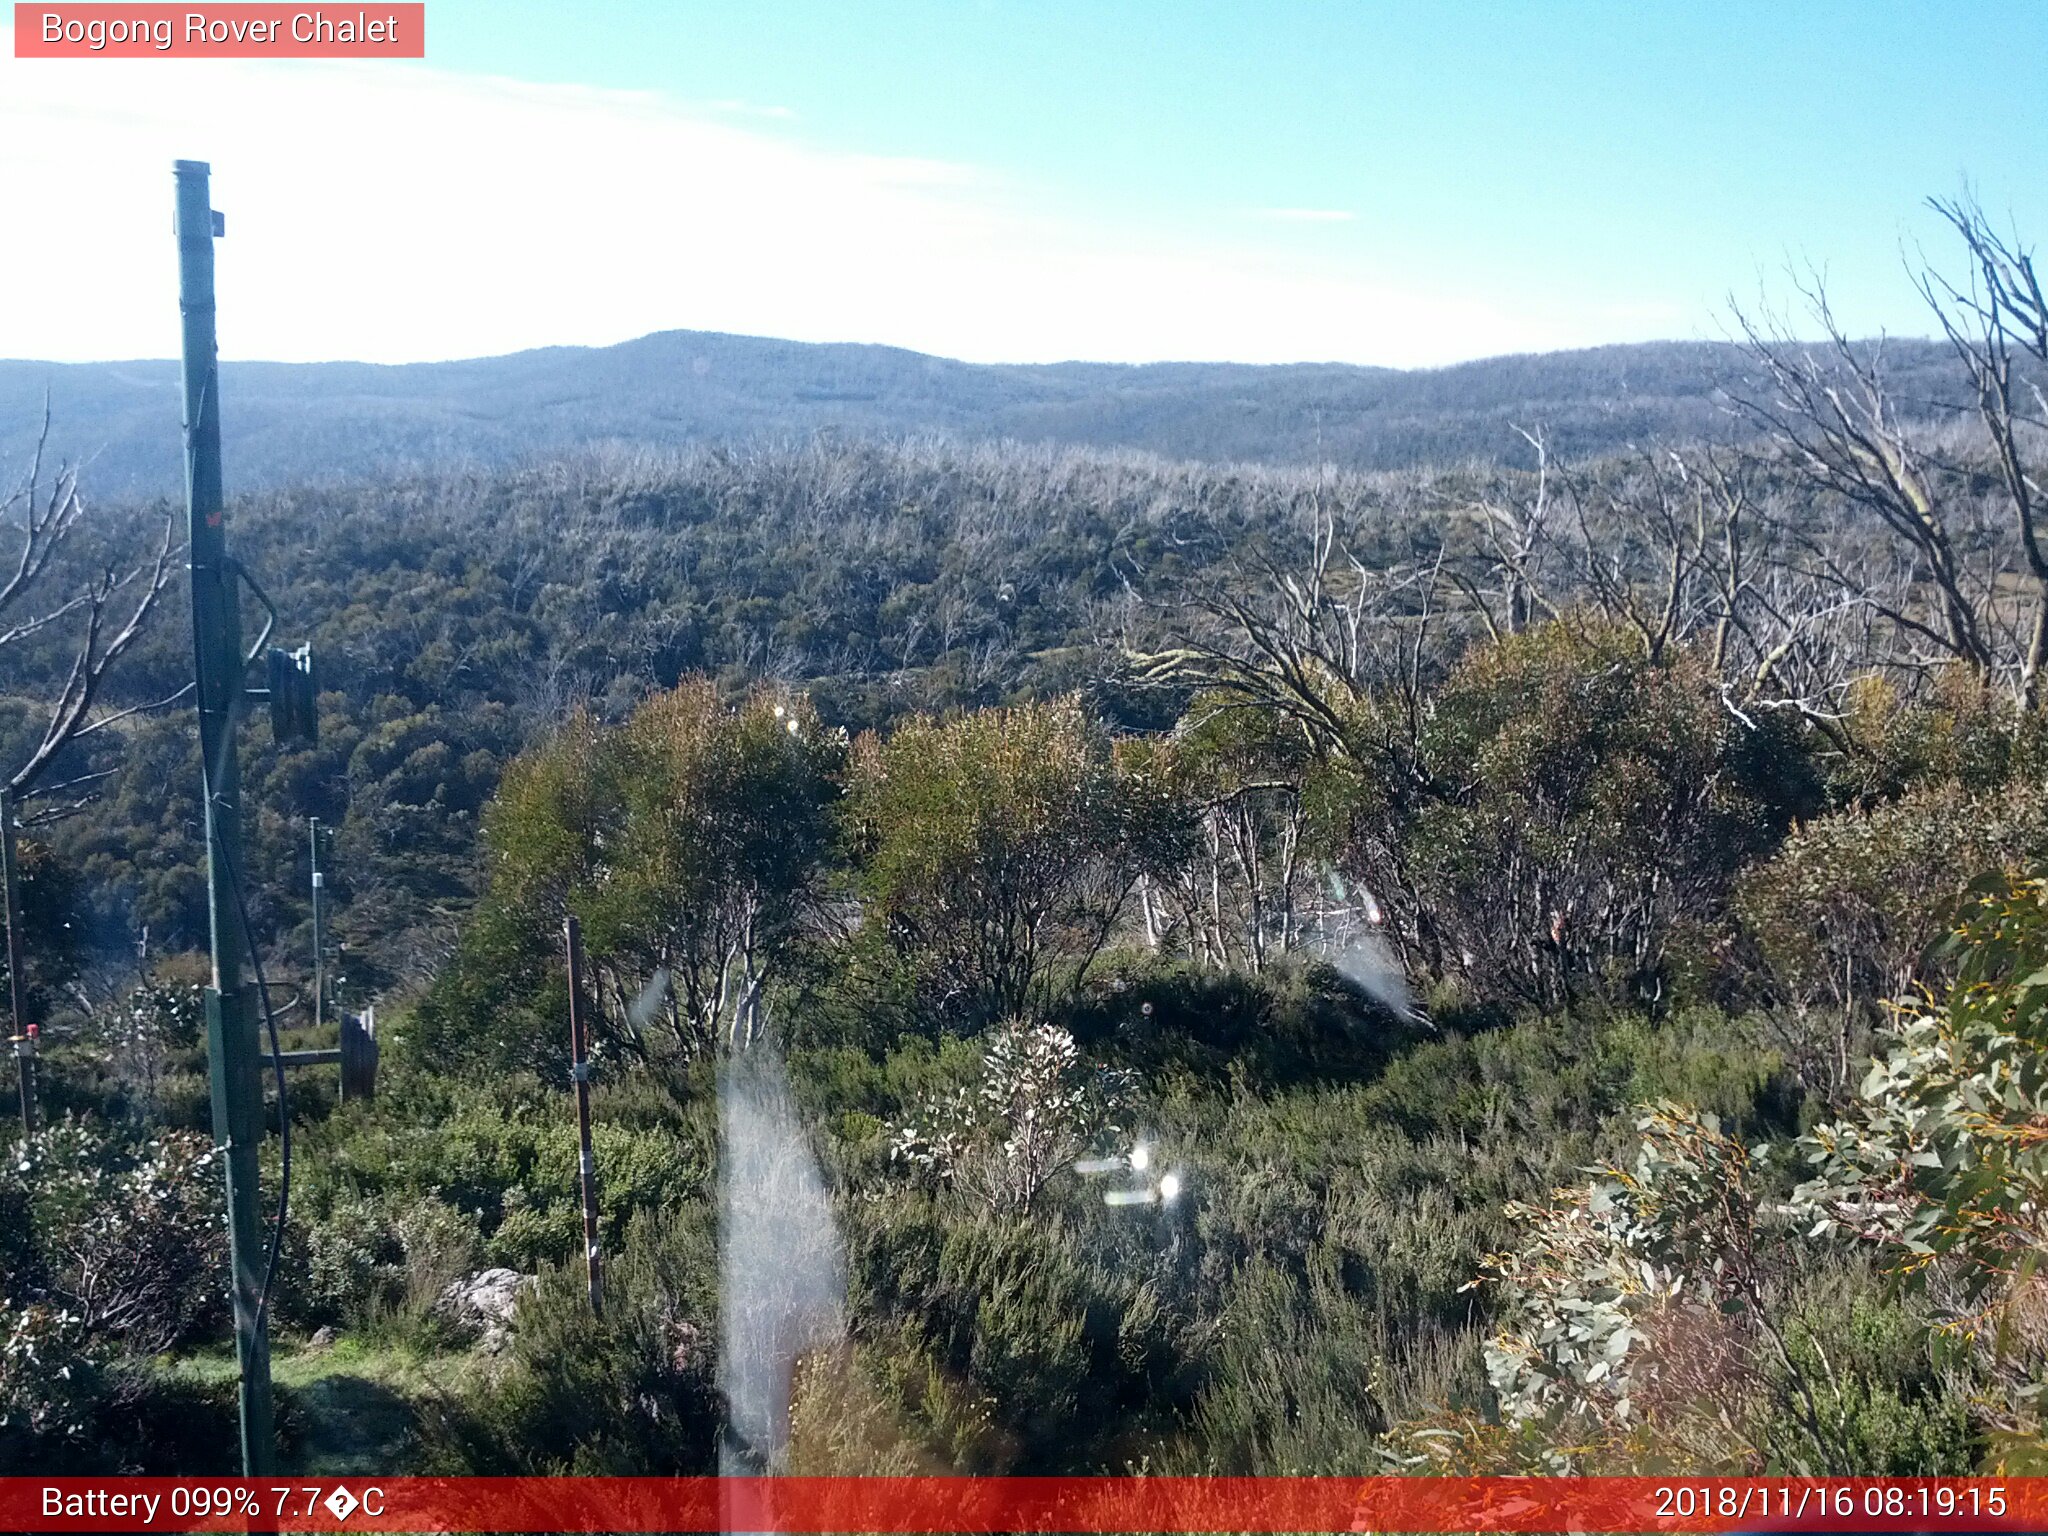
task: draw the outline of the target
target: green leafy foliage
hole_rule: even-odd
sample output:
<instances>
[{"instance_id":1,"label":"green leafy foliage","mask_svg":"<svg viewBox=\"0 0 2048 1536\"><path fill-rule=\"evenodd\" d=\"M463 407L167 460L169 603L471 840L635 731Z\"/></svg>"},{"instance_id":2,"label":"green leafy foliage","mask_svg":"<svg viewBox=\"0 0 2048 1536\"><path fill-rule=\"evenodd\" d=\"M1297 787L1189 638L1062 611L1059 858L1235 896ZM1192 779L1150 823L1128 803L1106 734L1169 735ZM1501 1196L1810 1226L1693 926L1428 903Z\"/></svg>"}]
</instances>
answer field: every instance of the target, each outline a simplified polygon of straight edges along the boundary
<instances>
[{"instance_id":1,"label":"green leafy foliage","mask_svg":"<svg viewBox=\"0 0 2048 1536\"><path fill-rule=\"evenodd\" d=\"M1849 809L1798 828L1776 855L1745 875L1737 886L1736 901L1775 982L1789 1002L1844 1010L1882 998L1907 996L1923 981L1938 981L1942 972L1925 965L1968 881L1984 869L2026 866L2048 855L2048 814L2039 783L2023 779L1974 792L1953 779L1922 785L1870 810Z\"/></svg>"},{"instance_id":2,"label":"green leafy foliage","mask_svg":"<svg viewBox=\"0 0 2048 1536\"><path fill-rule=\"evenodd\" d=\"M1627 1425L1659 1362L1645 1359L1652 1329L1710 1330L1719 1316L1744 1315L1753 1322L1765 1288L1756 1251L1756 1185L1749 1152L1722 1132L1718 1120L1664 1104L1643 1116L1638 1154L1630 1165L1604 1167L1584 1189L1559 1191L1549 1206L1511 1205L1507 1214L1529 1228L1525 1246L1490 1259L1486 1279L1502 1293L1512 1325L1488 1344L1487 1365L1505 1417L1513 1421L1581 1416L1603 1425Z\"/></svg>"},{"instance_id":3,"label":"green leafy foliage","mask_svg":"<svg viewBox=\"0 0 2048 1536\"><path fill-rule=\"evenodd\" d=\"M681 1061L722 1044L745 1044L762 1029L762 992L774 965L822 900L821 869L831 841L841 741L796 697L764 690L729 709L708 681L697 678L645 702L626 724L611 730L582 715L513 765L487 819L489 886L454 970L413 1021L418 1047L438 1063L489 1062L551 1068L561 1065L560 1031L540 1022L559 1015L566 996L553 979L565 916L578 916L592 973L587 991L602 1043L616 1054Z\"/></svg>"},{"instance_id":4,"label":"green leafy foliage","mask_svg":"<svg viewBox=\"0 0 2048 1536\"><path fill-rule=\"evenodd\" d=\"M0 1461L25 1470L31 1448L83 1442L94 1420L93 1410L109 1351L107 1340L96 1340L81 1318L60 1307L37 1303L17 1304L10 1301L0 1312Z\"/></svg>"},{"instance_id":5,"label":"green leafy foliage","mask_svg":"<svg viewBox=\"0 0 2048 1536\"><path fill-rule=\"evenodd\" d=\"M860 888L868 915L916 980L925 1013L969 1029L1006 1017L1041 1013L1075 986L1104 946L1136 874L1132 830L1107 741L1072 698L1051 703L979 712L951 720L912 720L883 741L865 737L854 750L848 812L861 853Z\"/></svg>"},{"instance_id":6,"label":"green leafy foliage","mask_svg":"<svg viewBox=\"0 0 2048 1536\"><path fill-rule=\"evenodd\" d=\"M1942 948L1956 976L1945 997L1902 1008L1848 1118L1815 1127L1803 1145L1814 1174L1795 1194L1817 1233L1848 1232L1888 1250L1898 1271L1924 1286L1940 1278L1958 1289L1949 1326L1967 1336L1994 1329L1998 1315L2022 1298L2048 1240L2041 1224L2043 1199L2048 1196L2048 1047L2048 879L1999 877L1974 885Z\"/></svg>"},{"instance_id":7,"label":"green leafy foliage","mask_svg":"<svg viewBox=\"0 0 2048 1536\"><path fill-rule=\"evenodd\" d=\"M1811 788L1797 735L1770 725L1745 730L1729 713L1699 657L1649 660L1635 637L1620 628L1575 622L1547 624L1473 652L1446 680L1418 748L1429 793L1399 834L1409 878L1438 945L1480 987L1555 1007L1589 986L1654 999L1667 980L1671 947L1687 927L1711 923L1723 911L1728 883L1747 861L1769 848Z\"/></svg>"},{"instance_id":8,"label":"green leafy foliage","mask_svg":"<svg viewBox=\"0 0 2048 1536\"><path fill-rule=\"evenodd\" d=\"M527 1272L580 1251L580 1190L576 1125L563 1096L550 1100L529 1083L524 1100L452 1085L408 1097L380 1098L368 1111L339 1116L303 1137L304 1161L296 1198L298 1229L316 1252L325 1245L335 1277L324 1292L309 1292L310 1320L360 1320L383 1284L403 1279L408 1211L429 1223L473 1223L483 1259ZM618 1241L636 1217L703 1194L712 1158L707 1127L670 1114L654 1125L613 1115L607 1088L596 1092L595 1146L605 1240Z\"/></svg>"},{"instance_id":9,"label":"green leafy foliage","mask_svg":"<svg viewBox=\"0 0 2048 1536\"><path fill-rule=\"evenodd\" d=\"M216 1283L224 1265L224 1220L214 1152L207 1139L180 1131L145 1137L82 1119L71 1118L41 1129L0 1162L0 1205L19 1220L9 1270L0 1280L8 1296L19 1304L40 1303L75 1322L87 1338L118 1338L143 1353L160 1351L205 1335L221 1318L225 1299Z\"/></svg>"}]
</instances>

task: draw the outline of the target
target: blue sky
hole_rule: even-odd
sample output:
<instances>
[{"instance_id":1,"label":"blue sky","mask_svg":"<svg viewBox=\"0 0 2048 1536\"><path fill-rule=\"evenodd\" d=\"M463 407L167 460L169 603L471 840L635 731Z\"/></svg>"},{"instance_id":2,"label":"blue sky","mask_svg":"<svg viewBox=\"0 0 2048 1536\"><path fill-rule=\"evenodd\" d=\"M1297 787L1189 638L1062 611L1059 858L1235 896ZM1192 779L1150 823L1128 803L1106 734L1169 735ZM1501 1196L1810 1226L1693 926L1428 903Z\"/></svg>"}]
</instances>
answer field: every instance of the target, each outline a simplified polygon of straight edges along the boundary
<instances>
[{"instance_id":1,"label":"blue sky","mask_svg":"<svg viewBox=\"0 0 2048 1536\"><path fill-rule=\"evenodd\" d=\"M2048 4L1736 4L1168 4L910 0L735 4L429 0L425 66L0 61L0 177L47 189L64 176L92 210L163 200L154 153L207 155L251 239L247 305L225 346L244 355L407 358L604 341L676 325L891 343L985 360L1208 358L1426 363L1543 347L1721 333L1729 290L1750 295L1788 259L1824 265L1839 312L1854 329L1925 332L1899 249L1918 238L1945 254L1919 200L1966 182L2034 239L2048 231ZM0 353L131 356L154 321L122 300L86 313L26 315ZM0 256L5 292L53 290L76 310L123 288L126 251L100 268L52 253ZM404 215L404 255L334 229L294 176L342 199L376 195ZM291 304L279 263L355 291L356 309ZM538 232L517 214L523 159L569 229ZM110 242L161 224L149 215L90 213ZM198 110L185 87L203 82L216 101Z\"/></svg>"}]
</instances>

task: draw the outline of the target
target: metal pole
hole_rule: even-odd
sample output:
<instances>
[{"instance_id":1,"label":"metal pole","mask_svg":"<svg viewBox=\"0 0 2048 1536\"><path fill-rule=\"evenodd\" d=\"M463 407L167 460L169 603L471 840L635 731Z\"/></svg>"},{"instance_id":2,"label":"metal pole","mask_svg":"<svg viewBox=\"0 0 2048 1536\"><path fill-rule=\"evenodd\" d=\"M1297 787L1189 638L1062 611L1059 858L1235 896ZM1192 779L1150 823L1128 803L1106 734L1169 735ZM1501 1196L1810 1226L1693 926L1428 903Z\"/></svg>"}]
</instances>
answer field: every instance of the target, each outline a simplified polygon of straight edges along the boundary
<instances>
[{"instance_id":1,"label":"metal pole","mask_svg":"<svg viewBox=\"0 0 2048 1536\"><path fill-rule=\"evenodd\" d=\"M210 203L208 164L179 160L174 166L182 326L184 441L196 680L207 845L213 984L206 994L214 1140L224 1154L235 1332L240 1372L240 1424L244 1475L267 1475L274 1465L274 1435L268 1338L260 1307L266 1251L258 1206L258 1152L264 1121L256 1011L246 991L243 964L248 945L237 886L242 870L236 730L245 701L245 672L239 612L239 576L228 554L224 528L214 293L214 239L223 229Z\"/></svg>"},{"instance_id":2,"label":"metal pole","mask_svg":"<svg viewBox=\"0 0 2048 1536\"><path fill-rule=\"evenodd\" d=\"M325 948L323 918L323 877L319 860L319 820L310 817L309 836L311 852L311 893L313 936L313 959L314 1023L317 1028L323 1026L326 995L324 972Z\"/></svg>"},{"instance_id":3,"label":"metal pole","mask_svg":"<svg viewBox=\"0 0 2048 1536\"><path fill-rule=\"evenodd\" d=\"M25 1137L32 1137L35 1133L38 1115L37 1051L38 1045L37 1026L30 1024L21 1029L13 1041L17 1061L20 1110Z\"/></svg>"},{"instance_id":4,"label":"metal pole","mask_svg":"<svg viewBox=\"0 0 2048 1536\"><path fill-rule=\"evenodd\" d=\"M34 1134L36 1121L36 1042L28 1016L22 914L15 833L16 827L13 791L0 786L0 888L4 888L4 910L13 1043L18 1062L20 1109L25 1137Z\"/></svg>"},{"instance_id":5,"label":"metal pole","mask_svg":"<svg viewBox=\"0 0 2048 1536\"><path fill-rule=\"evenodd\" d=\"M590 1104L590 1068L582 981L583 961L579 920L571 914L565 921L573 1082L576 1090L579 1133L581 1186L589 1300L594 1314L602 1315L602 1264L598 1238L598 1202Z\"/></svg>"}]
</instances>

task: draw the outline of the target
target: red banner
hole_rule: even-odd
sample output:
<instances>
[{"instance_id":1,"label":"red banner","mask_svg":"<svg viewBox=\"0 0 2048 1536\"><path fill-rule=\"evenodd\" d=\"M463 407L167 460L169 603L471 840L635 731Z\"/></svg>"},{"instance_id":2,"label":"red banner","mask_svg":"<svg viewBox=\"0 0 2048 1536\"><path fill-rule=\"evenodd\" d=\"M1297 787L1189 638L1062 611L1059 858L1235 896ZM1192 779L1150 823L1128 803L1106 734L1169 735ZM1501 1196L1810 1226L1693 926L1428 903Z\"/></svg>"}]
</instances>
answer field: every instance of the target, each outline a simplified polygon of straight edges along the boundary
<instances>
[{"instance_id":1,"label":"red banner","mask_svg":"<svg viewBox=\"0 0 2048 1536\"><path fill-rule=\"evenodd\" d=\"M309 57L424 58L425 45L424 3L380 3L359 6L252 3L180 5L154 4L14 4L14 51L17 58L301 58Z\"/></svg>"},{"instance_id":2,"label":"red banner","mask_svg":"<svg viewBox=\"0 0 2048 1536\"><path fill-rule=\"evenodd\" d=\"M0 1529L21 1532L371 1531L376 1532L868 1532L923 1536L927 1533L1318 1532L1737 1532L2048 1531L2048 1479L1298 1478L376 1478L316 1479L278 1476L264 1479L0 1478Z\"/></svg>"}]
</instances>

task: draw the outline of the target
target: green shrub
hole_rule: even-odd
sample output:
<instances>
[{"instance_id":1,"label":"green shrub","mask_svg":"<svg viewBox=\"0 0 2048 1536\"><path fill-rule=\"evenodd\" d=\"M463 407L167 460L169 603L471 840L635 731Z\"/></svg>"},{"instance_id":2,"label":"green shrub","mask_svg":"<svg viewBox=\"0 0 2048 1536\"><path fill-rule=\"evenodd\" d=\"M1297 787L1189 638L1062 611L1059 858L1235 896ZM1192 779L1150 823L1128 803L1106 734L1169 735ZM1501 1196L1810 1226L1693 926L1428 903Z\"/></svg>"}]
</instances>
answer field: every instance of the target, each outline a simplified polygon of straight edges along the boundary
<instances>
[{"instance_id":1,"label":"green shrub","mask_svg":"<svg viewBox=\"0 0 2048 1536\"><path fill-rule=\"evenodd\" d=\"M561 1070L567 993L560 954L564 918L580 918L589 973L586 1007L600 1057L682 1063L731 1041L750 1042L762 1029L762 993L774 964L819 901L845 747L844 733L824 728L801 695L763 687L729 708L712 682L700 675L643 700L628 721L610 728L581 711L508 767L482 829L490 882L455 959L411 1021L409 1048L438 1067L525 1068L553 1076Z\"/></svg>"},{"instance_id":2,"label":"green shrub","mask_svg":"<svg viewBox=\"0 0 2048 1536\"><path fill-rule=\"evenodd\" d=\"M1395 1382L1403 1365L1441 1354L1448 1335L1431 1324L1391 1329L1370 1302L1351 1294L1332 1251L1318 1249L1304 1278L1255 1258L1234 1275L1217 1324L1215 1342L1205 1362L1205 1386L1193 1412L1191 1439L1163 1455L1163 1469L1218 1475L1364 1475L1383 1470L1379 1439L1399 1412L1416 1404ZM1437 1358L1421 1371L1420 1396L1455 1395L1457 1367L1445 1371ZM1396 1396L1391 1414L1382 1395Z\"/></svg>"},{"instance_id":3,"label":"green shrub","mask_svg":"<svg viewBox=\"0 0 2048 1536\"><path fill-rule=\"evenodd\" d=\"M231 1380L210 1384L169 1377L146 1364L118 1357L105 1338L94 1339L76 1322L45 1308L0 1306L0 1475L231 1475L239 1471L235 1392Z\"/></svg>"},{"instance_id":4,"label":"green shrub","mask_svg":"<svg viewBox=\"0 0 2048 1536\"><path fill-rule=\"evenodd\" d=\"M2042 1221L2048 1183L2040 1148L2048 1101L2041 1063L2048 1044L2048 877L2000 877L1980 880L1963 903L1941 955L1956 976L1945 997L1902 1008L1850 1111L1842 1119L1816 1126L1800 1145L1812 1177L1794 1192L1794 1207L1817 1235L1841 1233L1867 1244L1912 1293L1928 1298L1943 1350L1989 1374L1988 1413L2006 1437L2006 1453L2033 1466L2048 1444L2048 1396L2041 1384L2048 1348L2038 1267L2048 1240Z\"/></svg>"},{"instance_id":5,"label":"green shrub","mask_svg":"<svg viewBox=\"0 0 2048 1536\"><path fill-rule=\"evenodd\" d=\"M1394 1060L1366 1092L1364 1111L1372 1120L1391 1122L1416 1139L1445 1134L1471 1142L1494 1142L1506 1137L1526 1148L1552 1150L1563 1163L1584 1162L1595 1152L1591 1136L1642 1102L1666 1098L1708 1109L1745 1134L1795 1130L1800 1101L1762 1021L1697 1005L1654 1020L1635 1014L1588 1010L1578 1015L1524 1016L1508 1026L1429 1040Z\"/></svg>"},{"instance_id":6,"label":"green shrub","mask_svg":"<svg viewBox=\"0 0 2048 1536\"><path fill-rule=\"evenodd\" d=\"M930 1374L987 1407L989 1432L970 1436L977 1454L991 1459L958 1466L966 1472L1058 1473L1097 1470L1123 1441L1139 1442L1163 1428L1159 1414L1175 1369L1175 1326L1145 1265L1111 1261L1085 1252L1077 1230L1054 1218L946 1220L931 1206L905 1200L890 1208L864 1209L849 1234L850 1301L866 1339L887 1338L922 1361L904 1379Z\"/></svg>"},{"instance_id":7,"label":"green shrub","mask_svg":"<svg viewBox=\"0 0 2048 1536\"><path fill-rule=\"evenodd\" d=\"M1969 882L1984 871L2027 866L2048 857L2048 803L2040 784L2018 780L1999 788L1973 792L1954 782L1912 788L1895 801L1868 810L1850 809L1814 821L1796 831L1774 857L1743 876L1736 886L1736 907L1766 971L1802 1070L1833 1099L1845 1096L1847 1067L1866 1053L1878 1000L1905 997L1922 983L1940 984L1942 969L1928 966L1929 954Z\"/></svg>"},{"instance_id":8,"label":"green shrub","mask_svg":"<svg viewBox=\"0 0 2048 1536\"><path fill-rule=\"evenodd\" d=\"M291 1261L277 1299L282 1320L309 1330L325 1325L361 1326L378 1307L388 1303L392 1276L402 1256L386 1213L375 1203L354 1198L336 1199L322 1216L302 1208L288 1228L284 1242Z\"/></svg>"},{"instance_id":9,"label":"green shrub","mask_svg":"<svg viewBox=\"0 0 2048 1536\"><path fill-rule=\"evenodd\" d=\"M978 1072L971 1081L926 1099L892 1132L890 1159L913 1179L926 1180L987 1210L1029 1213L1049 1186L1090 1150L1099 1153L1124 1134L1115 1123L1129 1091L1129 1076L1084 1066L1071 1033L1055 1025L1012 1021L984 1037Z\"/></svg>"},{"instance_id":10,"label":"green shrub","mask_svg":"<svg viewBox=\"0 0 2048 1536\"><path fill-rule=\"evenodd\" d=\"M389 1341L432 1347L456 1337L435 1307L447 1286L481 1266L482 1243L476 1218L431 1196L417 1196L395 1203L344 1195L331 1199L321 1215L303 1208L287 1230L288 1263L276 1299L282 1320L308 1331L326 1324L373 1331Z\"/></svg>"},{"instance_id":11,"label":"green shrub","mask_svg":"<svg viewBox=\"0 0 2048 1536\"><path fill-rule=\"evenodd\" d=\"M1082 993L1059 1015L1083 1045L1107 1064L1132 1071L1148 1084L1183 1078L1209 1092L1235 1083L1249 1090L1275 1091L1313 1081L1346 1082L1369 1078L1420 1037L1419 1026L1395 1017L1326 964L1301 957L1269 963L1257 976L1208 968L1125 949L1107 954Z\"/></svg>"},{"instance_id":12,"label":"green shrub","mask_svg":"<svg viewBox=\"0 0 2048 1536\"><path fill-rule=\"evenodd\" d=\"M1729 712L1704 658L1684 651L1651 660L1634 632L1587 618L1550 622L1466 654L1432 701L1418 747L1424 792L1398 832L1405 866L1445 967L1482 994L1507 995L1548 1009L1589 994L1656 1002L1664 996L1671 946L1684 927L1715 921L1724 909L1729 882L1748 860L1768 851L1794 816L1819 807L1819 787L1798 732L1774 716L1745 727Z\"/></svg>"},{"instance_id":13,"label":"green shrub","mask_svg":"<svg viewBox=\"0 0 2048 1536\"><path fill-rule=\"evenodd\" d=\"M665 1217L636 1219L606 1267L604 1315L591 1315L581 1263L544 1267L537 1290L521 1299L501 1369L460 1393L426 1404L422 1431L429 1465L466 1474L702 1475L715 1470L721 1413L715 1382L715 1255L709 1209L691 1205Z\"/></svg>"},{"instance_id":14,"label":"green shrub","mask_svg":"<svg viewBox=\"0 0 2048 1536\"><path fill-rule=\"evenodd\" d=\"M1958 666L1937 671L1922 696L1908 700L1896 683L1872 674L1857 679L1844 691L1840 738L1856 743L1853 754L1829 753L1826 764L1832 804L1871 807L1896 799L1913 790L1953 784L1967 795L1991 794L2012 783L2030 778L2037 782L2048 772L2048 714L2017 709L2011 695L1988 687Z\"/></svg>"},{"instance_id":15,"label":"green shrub","mask_svg":"<svg viewBox=\"0 0 2048 1536\"><path fill-rule=\"evenodd\" d=\"M491 1091L474 1083L418 1084L409 1098L383 1099L304 1135L294 1169L302 1171L294 1205L309 1225L362 1200L394 1213L414 1201L430 1201L472 1222L483 1241L482 1259L531 1272L543 1261L559 1261L580 1251L580 1169L573 1101L566 1090L551 1093L517 1077ZM633 1217L702 1195L709 1179L711 1133L700 1108L678 1108L665 1087L645 1081L599 1087L594 1130L602 1222L607 1243L618 1243ZM360 1265L365 1260L346 1257L365 1241L353 1216L343 1216L335 1238L335 1263ZM375 1263L396 1263L389 1220L379 1249ZM610 1116L614 1096L625 1123Z\"/></svg>"},{"instance_id":16,"label":"green shrub","mask_svg":"<svg viewBox=\"0 0 2048 1536\"><path fill-rule=\"evenodd\" d=\"M108 1339L96 1337L77 1314L49 1304L0 1304L0 1469L20 1475L48 1460L71 1460L92 1450L89 1437L110 1354Z\"/></svg>"},{"instance_id":17,"label":"green shrub","mask_svg":"<svg viewBox=\"0 0 2048 1536\"><path fill-rule=\"evenodd\" d=\"M926 1017L973 1030L1009 1016L1041 1016L1074 989L1106 941L1136 874L1131 798L1122 794L1108 739L1073 698L936 720L908 721L885 741L866 736L855 744L845 813L860 860L858 882L868 920L913 978Z\"/></svg>"},{"instance_id":18,"label":"green shrub","mask_svg":"<svg viewBox=\"0 0 2048 1536\"><path fill-rule=\"evenodd\" d=\"M87 1333L113 1336L140 1351L156 1352L207 1337L224 1321L225 1244L222 1188L213 1150L205 1139L184 1131L149 1137L74 1117L44 1127L0 1164L0 1209L14 1212L23 1225L14 1236L19 1265L0 1277L10 1299L20 1303L39 1302L75 1316Z\"/></svg>"},{"instance_id":19,"label":"green shrub","mask_svg":"<svg viewBox=\"0 0 2048 1536\"><path fill-rule=\"evenodd\" d=\"M1824 1427L1839 1469L1866 1476L1967 1476L1980 1470L1984 1437L1975 1409L1976 1385L1964 1374L1937 1365L1924 1312L1889 1285L1884 1275L1859 1256L1848 1263L1822 1261L1790 1288L1780 1303L1781 1324L1792 1363L1815 1396L1815 1415ZM1795 1413L1781 1411L1759 1417L1757 1442L1767 1473L1799 1472L1816 1466L1815 1450ZM1792 1388L1780 1383L1780 1404Z\"/></svg>"}]
</instances>

